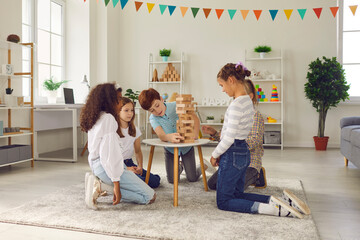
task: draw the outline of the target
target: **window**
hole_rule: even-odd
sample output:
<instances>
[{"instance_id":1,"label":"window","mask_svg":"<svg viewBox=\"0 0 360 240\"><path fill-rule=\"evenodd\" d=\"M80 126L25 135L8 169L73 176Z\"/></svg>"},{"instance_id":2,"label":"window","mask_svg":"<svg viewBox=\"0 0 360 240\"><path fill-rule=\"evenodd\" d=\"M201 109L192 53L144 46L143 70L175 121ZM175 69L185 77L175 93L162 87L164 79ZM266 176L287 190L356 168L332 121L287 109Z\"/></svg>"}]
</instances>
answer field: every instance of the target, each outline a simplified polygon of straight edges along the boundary
<instances>
[{"instance_id":1,"label":"window","mask_svg":"<svg viewBox=\"0 0 360 240\"><path fill-rule=\"evenodd\" d=\"M57 0L37 0L37 50L37 61L38 83L38 90L39 96L47 96L42 86L44 81L52 76L54 81L59 81L63 80L64 70L64 66L63 62L64 58L64 17L64 2Z\"/></svg>"},{"instance_id":2,"label":"window","mask_svg":"<svg viewBox=\"0 0 360 240\"><path fill-rule=\"evenodd\" d=\"M359 46L360 38L360 15L359 11L354 15L349 6L353 6L358 5L358 0L343 0L340 13L339 38L340 36L339 47L339 58L342 62L345 72L347 81L350 85L349 96L350 94L350 100L360 101L360 44Z\"/></svg>"}]
</instances>

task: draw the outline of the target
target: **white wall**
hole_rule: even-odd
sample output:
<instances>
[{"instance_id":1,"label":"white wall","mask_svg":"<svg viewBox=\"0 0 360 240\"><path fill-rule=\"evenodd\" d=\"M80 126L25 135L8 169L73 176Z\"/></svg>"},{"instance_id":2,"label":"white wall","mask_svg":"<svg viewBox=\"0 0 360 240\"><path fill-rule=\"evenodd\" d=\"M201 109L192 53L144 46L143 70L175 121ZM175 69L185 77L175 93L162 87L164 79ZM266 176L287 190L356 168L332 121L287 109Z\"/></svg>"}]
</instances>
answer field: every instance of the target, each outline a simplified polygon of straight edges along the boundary
<instances>
[{"instance_id":1,"label":"white wall","mask_svg":"<svg viewBox=\"0 0 360 240\"><path fill-rule=\"evenodd\" d=\"M133 88L139 90L145 89L148 73L148 54L153 53L157 58L159 49L166 48L172 48L172 59L178 59L182 51L186 53L185 78L186 83L185 91L192 94L198 102L205 96L217 96L221 98L227 98L216 83L216 76L218 71L226 62L236 62L244 59L244 49L252 49L259 44L268 44L275 50L282 48L285 52L285 105L285 146L313 146L312 136L317 135L317 127L318 115L304 95L304 84L309 63L318 57L325 56L329 57L336 56L337 50L337 28L336 21L328 8L336 5L336 1L314 0L295 1L269 0L247 1L243 0L211 1L199 0L188 3L170 0L163 3L168 5L206 7L213 8L207 20L201 8L195 20L190 9L183 19L179 6L170 18L168 9L162 16L157 3L150 15L145 3L137 13L130 2L122 11L118 5L115 9L118 13L107 25L117 26L119 30L119 43L107 47L115 51L118 47L118 56L112 58L111 62L118 62L118 69L114 69L118 72L118 82L125 88ZM327 121L326 135L330 136L329 146L339 146L339 121L341 117L354 115L359 106L340 105L337 109L329 111ZM239 10L232 21L226 11L233 8L238 9L260 9L264 10L258 22L251 11L244 22ZM315 16L312 7L324 7L320 20ZM280 9L274 23L271 19L268 9ZM295 9L289 22L286 18L283 9ZM226 8L220 20L216 18L215 8ZM297 10L301 8L308 8L304 20L301 20ZM113 12L112 6L108 6L108 12ZM104 7L99 4L98 8Z\"/></svg>"}]
</instances>

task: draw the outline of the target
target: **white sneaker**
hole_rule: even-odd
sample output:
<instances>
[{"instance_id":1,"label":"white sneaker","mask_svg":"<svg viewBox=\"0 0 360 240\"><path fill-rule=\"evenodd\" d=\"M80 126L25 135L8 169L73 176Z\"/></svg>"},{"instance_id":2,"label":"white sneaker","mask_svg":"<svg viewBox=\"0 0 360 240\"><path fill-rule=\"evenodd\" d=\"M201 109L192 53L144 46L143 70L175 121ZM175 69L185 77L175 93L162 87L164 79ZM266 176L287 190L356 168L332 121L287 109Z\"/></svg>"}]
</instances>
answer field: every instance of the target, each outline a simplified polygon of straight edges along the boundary
<instances>
[{"instance_id":1,"label":"white sneaker","mask_svg":"<svg viewBox=\"0 0 360 240\"><path fill-rule=\"evenodd\" d=\"M301 200L294 194L289 190L287 189L286 188L283 192L282 198L283 198L285 202L289 204L289 205L297 210L303 214L308 215L312 214L311 213L310 209L306 203Z\"/></svg>"},{"instance_id":2,"label":"white sneaker","mask_svg":"<svg viewBox=\"0 0 360 240\"><path fill-rule=\"evenodd\" d=\"M289 205L278 198L273 196L271 196L269 203L271 205L275 208L279 210L278 211L277 215L283 217L296 217L302 219L303 217L303 215L294 208L290 206Z\"/></svg>"},{"instance_id":3,"label":"white sneaker","mask_svg":"<svg viewBox=\"0 0 360 240\"><path fill-rule=\"evenodd\" d=\"M86 172L85 177L85 191L86 193L88 179L89 175L93 174L90 172Z\"/></svg>"},{"instance_id":4,"label":"white sneaker","mask_svg":"<svg viewBox=\"0 0 360 240\"><path fill-rule=\"evenodd\" d=\"M87 178L86 188L85 193L85 202L88 208L95 210L97 209L96 201L99 196L101 193L100 184L101 186L100 182L97 177L92 174L89 174Z\"/></svg>"}]
</instances>

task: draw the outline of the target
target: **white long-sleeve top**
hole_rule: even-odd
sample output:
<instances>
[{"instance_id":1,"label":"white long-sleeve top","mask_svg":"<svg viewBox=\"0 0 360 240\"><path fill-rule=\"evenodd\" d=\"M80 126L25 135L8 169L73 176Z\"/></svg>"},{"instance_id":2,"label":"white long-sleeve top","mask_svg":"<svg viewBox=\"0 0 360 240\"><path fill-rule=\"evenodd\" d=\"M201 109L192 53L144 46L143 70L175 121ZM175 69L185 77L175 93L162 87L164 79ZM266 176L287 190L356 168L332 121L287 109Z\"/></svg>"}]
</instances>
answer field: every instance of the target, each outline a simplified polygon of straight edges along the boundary
<instances>
[{"instance_id":1,"label":"white long-sleeve top","mask_svg":"<svg viewBox=\"0 0 360 240\"><path fill-rule=\"evenodd\" d=\"M211 157L217 158L227 151L230 146L234 143L235 139L244 140L246 139L252 127L253 121L254 111L253 104L248 94L236 98L229 106L226 111L224 118L224 124L222 128L221 135L221 139L219 143L213 152Z\"/></svg>"},{"instance_id":2,"label":"white long-sleeve top","mask_svg":"<svg viewBox=\"0 0 360 240\"><path fill-rule=\"evenodd\" d=\"M113 115L103 112L100 117L92 128L88 132L88 148L89 154L88 159L91 169L92 167L92 162L95 160L100 158L100 162L109 178L114 182L119 181L122 174L124 172L123 151L119 135L117 134L118 124Z\"/></svg>"}]
</instances>

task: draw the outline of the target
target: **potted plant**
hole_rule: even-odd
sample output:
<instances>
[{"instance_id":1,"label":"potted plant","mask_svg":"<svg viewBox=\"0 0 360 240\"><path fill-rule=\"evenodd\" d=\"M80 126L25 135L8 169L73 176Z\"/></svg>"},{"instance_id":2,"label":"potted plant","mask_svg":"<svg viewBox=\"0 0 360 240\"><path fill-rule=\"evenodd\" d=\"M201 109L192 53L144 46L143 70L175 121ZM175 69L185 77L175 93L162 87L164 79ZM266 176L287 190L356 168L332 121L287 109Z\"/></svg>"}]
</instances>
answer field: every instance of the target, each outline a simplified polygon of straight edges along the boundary
<instances>
[{"instance_id":1,"label":"potted plant","mask_svg":"<svg viewBox=\"0 0 360 240\"><path fill-rule=\"evenodd\" d=\"M262 59L264 58L266 53L268 53L272 51L272 48L269 46L264 45L260 45L254 48L254 52L256 52L260 54L260 58Z\"/></svg>"},{"instance_id":2,"label":"potted plant","mask_svg":"<svg viewBox=\"0 0 360 240\"><path fill-rule=\"evenodd\" d=\"M165 48L161 50L160 49L159 53L165 63L167 61L169 56L170 56L171 52L171 49L165 49Z\"/></svg>"},{"instance_id":3,"label":"potted plant","mask_svg":"<svg viewBox=\"0 0 360 240\"><path fill-rule=\"evenodd\" d=\"M336 60L336 56L330 59L323 56L321 60L318 58L309 64L309 70L307 74L308 83L305 83L305 96L309 99L313 106L319 114L318 125L318 134L312 138L314 138L316 150L326 150L327 144L329 137L324 135L325 126L325 122L328 110L332 107L336 107L340 101L344 101L349 98L348 91L350 87L346 81L344 71L341 64Z\"/></svg>"},{"instance_id":4,"label":"potted plant","mask_svg":"<svg viewBox=\"0 0 360 240\"><path fill-rule=\"evenodd\" d=\"M45 80L43 84L43 86L47 91L48 89L48 97L47 95L48 103L51 104L55 104L56 102L57 95L57 91L60 87L63 84L67 82L68 82L68 80L64 80L59 82L55 82L53 79L53 76L49 77L51 78Z\"/></svg>"},{"instance_id":5,"label":"potted plant","mask_svg":"<svg viewBox=\"0 0 360 240\"><path fill-rule=\"evenodd\" d=\"M131 89L127 89L125 94L124 95L132 100L134 104L135 107L136 105L135 99L136 100L138 100L138 97L140 93L140 91L135 91L135 92Z\"/></svg>"},{"instance_id":6,"label":"potted plant","mask_svg":"<svg viewBox=\"0 0 360 240\"><path fill-rule=\"evenodd\" d=\"M214 116L208 116L206 117L207 123L214 123Z\"/></svg>"}]
</instances>

